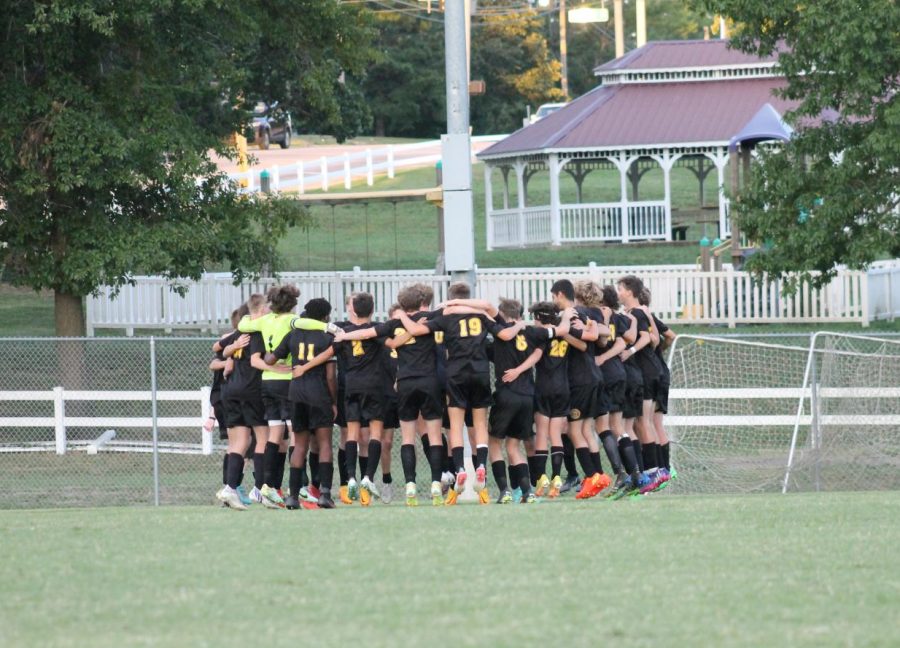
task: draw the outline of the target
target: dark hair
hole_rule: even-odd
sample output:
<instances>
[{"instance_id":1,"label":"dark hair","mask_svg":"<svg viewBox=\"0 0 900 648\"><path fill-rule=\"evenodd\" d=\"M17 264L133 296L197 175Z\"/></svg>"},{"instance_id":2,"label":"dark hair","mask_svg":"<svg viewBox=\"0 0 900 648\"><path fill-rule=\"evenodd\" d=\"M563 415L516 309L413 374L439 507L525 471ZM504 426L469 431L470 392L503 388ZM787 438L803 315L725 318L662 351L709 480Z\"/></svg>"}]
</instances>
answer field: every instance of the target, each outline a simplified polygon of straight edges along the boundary
<instances>
[{"instance_id":1,"label":"dark hair","mask_svg":"<svg viewBox=\"0 0 900 648\"><path fill-rule=\"evenodd\" d=\"M522 317L523 313L523 305L518 301L513 299L509 299L500 297L498 311L508 320L514 320Z\"/></svg>"},{"instance_id":2,"label":"dark hair","mask_svg":"<svg viewBox=\"0 0 900 648\"><path fill-rule=\"evenodd\" d=\"M236 329L241 319L245 316L249 314L249 310L246 304L241 304L238 308L233 311L231 315L232 328Z\"/></svg>"},{"instance_id":3,"label":"dark hair","mask_svg":"<svg viewBox=\"0 0 900 648\"><path fill-rule=\"evenodd\" d=\"M315 298L308 301L304 307L304 316L313 319L325 322L328 321L332 308L330 303L325 298Z\"/></svg>"},{"instance_id":4,"label":"dark hair","mask_svg":"<svg viewBox=\"0 0 900 648\"><path fill-rule=\"evenodd\" d=\"M374 297L369 293L361 292L353 296L352 300L353 310L357 317L364 318L371 317L374 310Z\"/></svg>"},{"instance_id":5,"label":"dark hair","mask_svg":"<svg viewBox=\"0 0 900 648\"><path fill-rule=\"evenodd\" d=\"M569 279L561 279L554 282L551 288L551 294L556 294L560 293L570 301L574 301L575 297L575 292L573 284Z\"/></svg>"},{"instance_id":6,"label":"dark hair","mask_svg":"<svg viewBox=\"0 0 900 648\"><path fill-rule=\"evenodd\" d=\"M471 295L471 289L468 283L464 282L457 282L450 285L448 291L448 297L451 299L469 299Z\"/></svg>"},{"instance_id":7,"label":"dark hair","mask_svg":"<svg viewBox=\"0 0 900 648\"><path fill-rule=\"evenodd\" d=\"M559 310L556 305L550 302L537 302L531 306L529 310L537 321L543 324L558 325L561 320L559 314Z\"/></svg>"},{"instance_id":8,"label":"dark hair","mask_svg":"<svg viewBox=\"0 0 900 648\"><path fill-rule=\"evenodd\" d=\"M291 284L276 286L269 290L268 294L268 298L272 311L278 314L288 313L294 310L298 302L300 291L295 285Z\"/></svg>"},{"instance_id":9,"label":"dark hair","mask_svg":"<svg viewBox=\"0 0 900 648\"><path fill-rule=\"evenodd\" d=\"M635 298L639 298L641 292L644 288L643 282L635 276L631 275L627 275L618 280L618 284L630 292Z\"/></svg>"},{"instance_id":10,"label":"dark hair","mask_svg":"<svg viewBox=\"0 0 900 648\"><path fill-rule=\"evenodd\" d=\"M421 292L418 284L414 284L401 289L397 297L399 306L405 311L414 311L418 309L421 303Z\"/></svg>"},{"instance_id":11,"label":"dark hair","mask_svg":"<svg viewBox=\"0 0 900 648\"><path fill-rule=\"evenodd\" d=\"M615 311L618 310L619 306L618 294L614 286L610 285L602 286L602 299L601 304Z\"/></svg>"},{"instance_id":12,"label":"dark hair","mask_svg":"<svg viewBox=\"0 0 900 648\"><path fill-rule=\"evenodd\" d=\"M387 312L389 316L398 310L406 310L398 303L392 303Z\"/></svg>"},{"instance_id":13,"label":"dark hair","mask_svg":"<svg viewBox=\"0 0 900 648\"><path fill-rule=\"evenodd\" d=\"M640 304L644 306L649 306L651 301L651 294L649 289L645 285L638 296L639 305Z\"/></svg>"}]
</instances>

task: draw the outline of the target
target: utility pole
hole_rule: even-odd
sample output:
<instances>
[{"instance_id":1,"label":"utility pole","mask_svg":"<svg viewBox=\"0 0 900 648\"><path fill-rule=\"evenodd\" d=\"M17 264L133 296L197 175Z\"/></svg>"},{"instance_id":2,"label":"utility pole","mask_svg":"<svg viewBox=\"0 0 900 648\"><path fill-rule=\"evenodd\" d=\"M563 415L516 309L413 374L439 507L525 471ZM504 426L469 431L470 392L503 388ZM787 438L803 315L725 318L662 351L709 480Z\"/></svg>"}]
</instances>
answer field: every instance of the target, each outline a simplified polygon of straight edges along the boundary
<instances>
[{"instance_id":1,"label":"utility pole","mask_svg":"<svg viewBox=\"0 0 900 648\"><path fill-rule=\"evenodd\" d=\"M646 5L645 0L636 0L636 46L641 47L646 44L647 38L646 15Z\"/></svg>"},{"instance_id":2,"label":"utility pole","mask_svg":"<svg viewBox=\"0 0 900 648\"><path fill-rule=\"evenodd\" d=\"M624 25L623 4L623 0L614 0L614 20L615 42L615 58L621 58L624 54Z\"/></svg>"},{"instance_id":3,"label":"utility pole","mask_svg":"<svg viewBox=\"0 0 900 648\"><path fill-rule=\"evenodd\" d=\"M568 100L569 95L568 88L567 42L567 23L566 0L559 0L559 18L560 40L561 83L561 89L564 96L564 100Z\"/></svg>"},{"instance_id":4,"label":"utility pole","mask_svg":"<svg viewBox=\"0 0 900 648\"><path fill-rule=\"evenodd\" d=\"M469 130L469 95L467 66L466 27L466 0L446 0L444 21L447 124L447 133L441 137L442 155L444 247L443 251L445 266L453 281L464 280L474 286L474 222L472 192L471 146Z\"/></svg>"}]
</instances>

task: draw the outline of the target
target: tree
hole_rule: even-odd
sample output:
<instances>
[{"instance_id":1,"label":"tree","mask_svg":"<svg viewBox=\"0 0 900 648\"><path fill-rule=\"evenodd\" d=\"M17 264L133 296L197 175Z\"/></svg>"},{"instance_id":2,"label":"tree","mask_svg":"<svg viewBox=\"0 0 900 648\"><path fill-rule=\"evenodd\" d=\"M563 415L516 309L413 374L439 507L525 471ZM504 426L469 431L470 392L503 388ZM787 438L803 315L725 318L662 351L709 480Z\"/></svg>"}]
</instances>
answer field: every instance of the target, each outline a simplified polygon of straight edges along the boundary
<instances>
[{"instance_id":1,"label":"tree","mask_svg":"<svg viewBox=\"0 0 900 648\"><path fill-rule=\"evenodd\" d=\"M782 147L764 151L753 169L751 181L733 206L744 232L753 240L764 244L762 250L749 259L749 268L779 274L817 270L823 274L814 281L820 285L835 275L837 263L861 269L883 254L900 255L900 75L900 9L894 0L872 0L862 4L833 1L798 3L788 0L773 0L763 3L746 0L698 0L695 5L732 18L737 26L731 42L737 48L763 56L778 54L779 67L788 81L782 95L799 103L787 117L797 129L791 140Z\"/></svg>"},{"instance_id":2,"label":"tree","mask_svg":"<svg viewBox=\"0 0 900 648\"><path fill-rule=\"evenodd\" d=\"M248 123L246 104L256 97L287 97L287 104L330 115L326 125L341 127L340 96L331 77L340 66L363 67L346 41L348 33L364 38L367 32L351 11L330 0L304 3L303 11L292 11L290 35L299 37L304 23L310 31L301 42L269 43L269 34L294 3L143 0L115 3L99 0L33 2L4 0L0 4L5 21L0 72L0 143L0 259L14 284L55 291L57 335L84 335L83 297L104 284L119 286L141 272L196 279L210 264L226 264L238 279L276 260L274 245L287 226L308 224L305 212L292 200L241 197L210 161L210 151L233 156L227 137ZM324 70L312 80L294 75L320 65Z\"/></svg>"}]
</instances>

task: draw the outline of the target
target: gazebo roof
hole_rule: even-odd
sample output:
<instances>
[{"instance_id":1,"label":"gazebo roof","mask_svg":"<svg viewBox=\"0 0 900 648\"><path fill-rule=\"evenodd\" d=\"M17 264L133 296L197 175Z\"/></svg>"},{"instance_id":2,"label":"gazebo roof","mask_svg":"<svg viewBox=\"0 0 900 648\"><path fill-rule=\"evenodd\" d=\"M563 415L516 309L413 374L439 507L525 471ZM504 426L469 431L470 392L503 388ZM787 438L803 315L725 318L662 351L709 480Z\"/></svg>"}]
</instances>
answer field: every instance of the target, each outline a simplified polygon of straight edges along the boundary
<instances>
[{"instance_id":1,"label":"gazebo roof","mask_svg":"<svg viewBox=\"0 0 900 648\"><path fill-rule=\"evenodd\" d=\"M774 61L761 59L725 48L725 41L652 42L596 69L604 83L539 121L519 130L479 154L479 158L488 160L540 153L631 148L655 148L701 146L724 146L768 103L781 115L797 105L775 96L773 92L787 84L772 68Z\"/></svg>"},{"instance_id":2,"label":"gazebo roof","mask_svg":"<svg viewBox=\"0 0 900 648\"><path fill-rule=\"evenodd\" d=\"M779 140L786 141L793 135L793 129L785 123L781 115L767 102L737 134L730 139L729 148L733 151L739 143L755 144L762 141L771 140Z\"/></svg>"}]
</instances>

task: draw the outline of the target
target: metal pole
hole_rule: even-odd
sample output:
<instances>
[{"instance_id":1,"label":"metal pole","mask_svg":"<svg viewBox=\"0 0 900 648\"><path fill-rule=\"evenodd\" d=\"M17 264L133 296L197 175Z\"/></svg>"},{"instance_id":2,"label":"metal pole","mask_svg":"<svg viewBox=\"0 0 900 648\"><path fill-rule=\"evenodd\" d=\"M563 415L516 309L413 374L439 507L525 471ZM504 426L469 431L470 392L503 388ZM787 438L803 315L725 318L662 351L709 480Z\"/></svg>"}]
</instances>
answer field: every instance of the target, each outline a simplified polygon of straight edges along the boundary
<instances>
[{"instance_id":1,"label":"metal pole","mask_svg":"<svg viewBox=\"0 0 900 648\"><path fill-rule=\"evenodd\" d=\"M569 93L568 90L568 75L567 52L567 23L566 0L559 0L559 18L560 40L561 85L561 88L564 100L568 100Z\"/></svg>"},{"instance_id":2,"label":"metal pole","mask_svg":"<svg viewBox=\"0 0 900 648\"><path fill-rule=\"evenodd\" d=\"M152 441L153 455L154 506L159 506L160 502L159 475L159 450L158 427L157 396L156 340L151 335L150 343L151 396Z\"/></svg>"},{"instance_id":3,"label":"metal pole","mask_svg":"<svg viewBox=\"0 0 900 648\"><path fill-rule=\"evenodd\" d=\"M625 49L624 44L624 29L623 0L614 0L614 21L615 43L615 54L616 58L621 58L624 54Z\"/></svg>"},{"instance_id":4,"label":"metal pole","mask_svg":"<svg viewBox=\"0 0 900 648\"><path fill-rule=\"evenodd\" d=\"M820 475L821 463L821 446L818 411L819 407L818 390L818 379L816 350L814 345L812 352L811 379L811 433L812 446L815 453L814 474L815 488L818 493L821 489Z\"/></svg>"}]
</instances>

